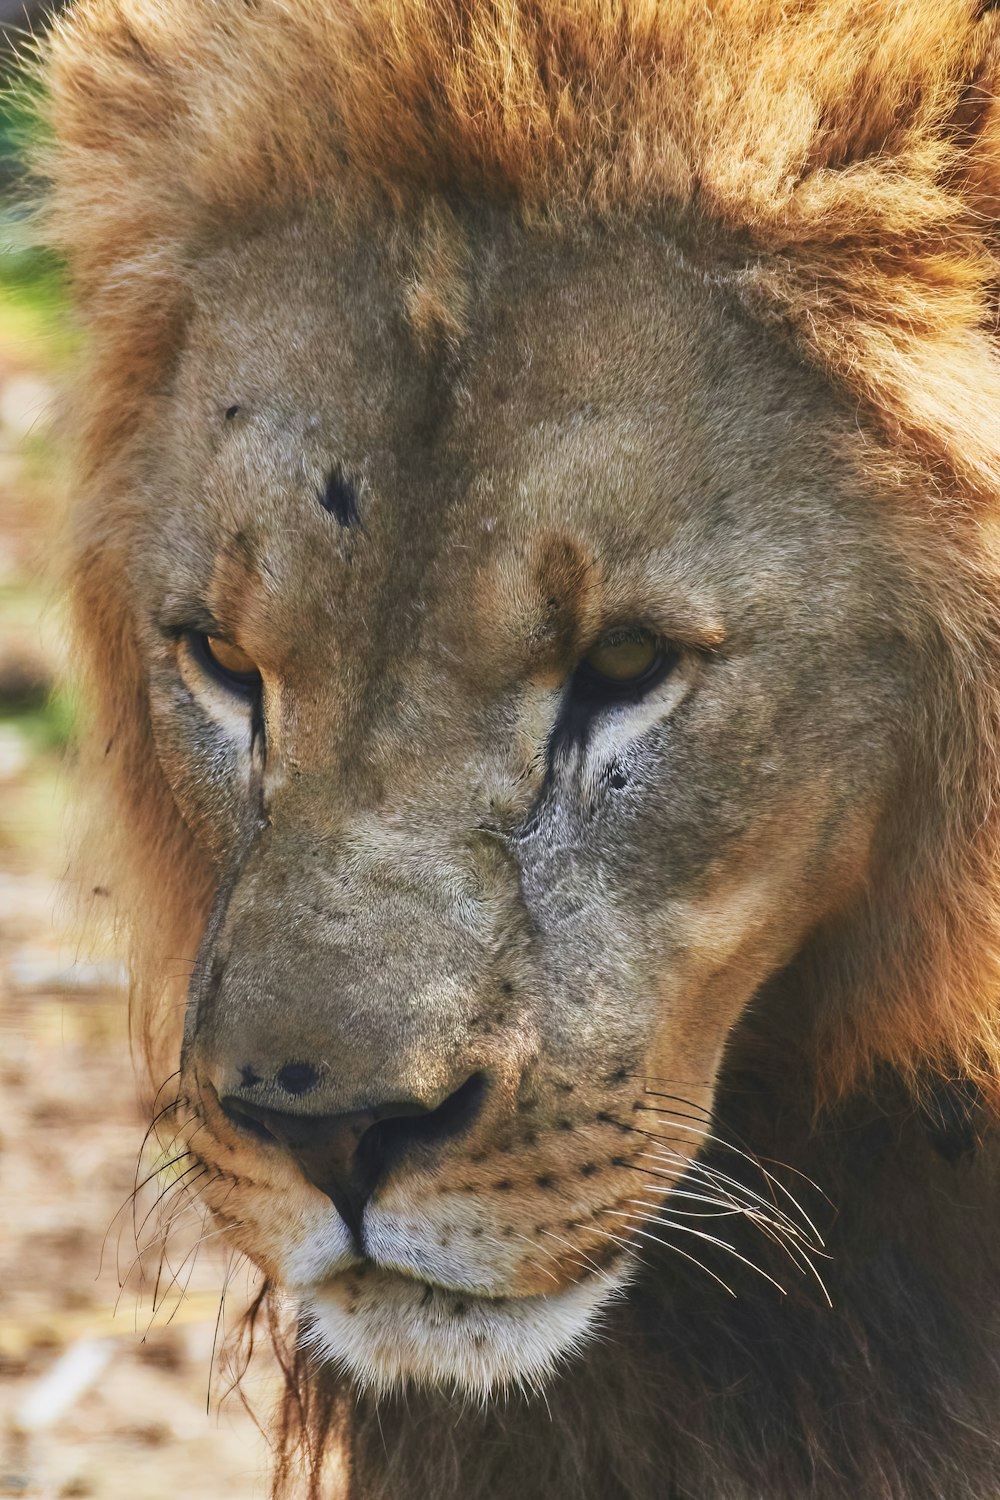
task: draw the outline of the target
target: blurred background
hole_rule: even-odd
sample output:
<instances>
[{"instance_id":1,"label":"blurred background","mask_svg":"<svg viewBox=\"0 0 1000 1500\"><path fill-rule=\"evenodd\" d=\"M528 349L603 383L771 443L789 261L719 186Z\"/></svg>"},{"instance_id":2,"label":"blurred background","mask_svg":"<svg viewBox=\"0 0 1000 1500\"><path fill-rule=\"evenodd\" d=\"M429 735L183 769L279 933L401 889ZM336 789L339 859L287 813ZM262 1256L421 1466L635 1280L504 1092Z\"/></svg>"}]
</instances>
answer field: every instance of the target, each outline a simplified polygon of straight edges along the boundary
<instances>
[{"instance_id":1,"label":"blurred background","mask_svg":"<svg viewBox=\"0 0 1000 1500\"><path fill-rule=\"evenodd\" d=\"M56 574L63 495L58 436L58 392L75 350L58 268L30 247L17 201L18 153L24 121L9 93L0 111L0 1495L143 1500L249 1500L266 1495L267 1446L217 1354L254 1291L246 1265L225 1263L165 1141L143 1143L152 1103L139 1095L129 1056L124 975L112 936L83 931L75 917L70 862L73 703ZM0 0L0 66L9 67L12 39L24 25L41 26L40 8ZM265 1422L276 1391L274 1371L266 1355L258 1355L243 1389Z\"/></svg>"}]
</instances>

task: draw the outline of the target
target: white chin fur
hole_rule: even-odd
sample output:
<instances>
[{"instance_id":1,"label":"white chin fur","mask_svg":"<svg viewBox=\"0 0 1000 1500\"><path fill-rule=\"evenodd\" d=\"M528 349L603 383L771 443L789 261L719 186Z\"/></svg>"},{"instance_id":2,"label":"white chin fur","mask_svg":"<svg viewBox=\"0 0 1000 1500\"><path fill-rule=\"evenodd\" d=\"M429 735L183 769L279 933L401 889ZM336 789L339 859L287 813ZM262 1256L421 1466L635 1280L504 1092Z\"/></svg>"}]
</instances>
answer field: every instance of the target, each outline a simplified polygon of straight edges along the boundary
<instances>
[{"instance_id":1,"label":"white chin fur","mask_svg":"<svg viewBox=\"0 0 1000 1500\"><path fill-rule=\"evenodd\" d=\"M552 1376L561 1360L575 1352L595 1329L603 1305L623 1291L628 1279L627 1267L547 1295L489 1299L433 1288L389 1272L370 1270L347 1288L335 1279L301 1299L306 1340L320 1357L337 1365L362 1388L384 1394L410 1383L447 1389L482 1400L514 1387L536 1392Z\"/></svg>"}]
</instances>

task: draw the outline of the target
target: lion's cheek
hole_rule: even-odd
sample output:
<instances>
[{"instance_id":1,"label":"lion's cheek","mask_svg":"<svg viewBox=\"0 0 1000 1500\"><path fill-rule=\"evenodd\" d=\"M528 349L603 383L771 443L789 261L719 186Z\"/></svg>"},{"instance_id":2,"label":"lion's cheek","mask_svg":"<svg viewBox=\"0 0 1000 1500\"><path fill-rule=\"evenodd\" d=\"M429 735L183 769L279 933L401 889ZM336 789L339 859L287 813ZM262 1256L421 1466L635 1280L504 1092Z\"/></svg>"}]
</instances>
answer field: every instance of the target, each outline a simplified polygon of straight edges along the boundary
<instances>
[{"instance_id":1,"label":"lion's cheek","mask_svg":"<svg viewBox=\"0 0 1000 1500\"><path fill-rule=\"evenodd\" d=\"M872 817L862 808L840 821L832 778L819 778L761 824L691 898L668 904L658 944L671 955L663 965L652 1042L647 1055L647 1077L713 1083L730 1030L763 982L791 961L807 933L860 890L868 871ZM832 821L840 823L838 838L830 838Z\"/></svg>"}]
</instances>

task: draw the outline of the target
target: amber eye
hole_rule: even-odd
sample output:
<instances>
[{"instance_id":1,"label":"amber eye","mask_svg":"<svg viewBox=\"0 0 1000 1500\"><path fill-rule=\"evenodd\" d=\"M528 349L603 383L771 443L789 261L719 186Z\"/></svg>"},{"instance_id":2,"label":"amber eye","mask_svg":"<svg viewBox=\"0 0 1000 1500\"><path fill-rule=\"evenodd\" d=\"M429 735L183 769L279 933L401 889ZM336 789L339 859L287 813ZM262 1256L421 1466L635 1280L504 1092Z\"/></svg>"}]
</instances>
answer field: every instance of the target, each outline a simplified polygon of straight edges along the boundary
<instances>
[{"instance_id":1,"label":"amber eye","mask_svg":"<svg viewBox=\"0 0 1000 1500\"><path fill-rule=\"evenodd\" d=\"M651 631L640 627L621 627L610 631L598 641L580 662L573 680L574 696L593 711L605 704L638 700L660 683L674 667L678 659L677 652Z\"/></svg>"},{"instance_id":2,"label":"amber eye","mask_svg":"<svg viewBox=\"0 0 1000 1500\"><path fill-rule=\"evenodd\" d=\"M639 683L656 667L662 655L659 641L648 632L637 629L627 629L612 632L601 640L584 658L586 666L592 674L609 682L625 686Z\"/></svg>"},{"instance_id":3,"label":"amber eye","mask_svg":"<svg viewBox=\"0 0 1000 1500\"><path fill-rule=\"evenodd\" d=\"M563 707L558 730L560 736L585 737L593 717L608 708L639 703L668 677L680 660L680 652L651 630L638 626L622 626L608 631L580 661L572 677Z\"/></svg>"},{"instance_id":4,"label":"amber eye","mask_svg":"<svg viewBox=\"0 0 1000 1500\"><path fill-rule=\"evenodd\" d=\"M251 657L238 646L220 637L197 633L191 637L194 651L204 669L211 675L233 690L247 695L256 691L261 681L259 670Z\"/></svg>"}]
</instances>

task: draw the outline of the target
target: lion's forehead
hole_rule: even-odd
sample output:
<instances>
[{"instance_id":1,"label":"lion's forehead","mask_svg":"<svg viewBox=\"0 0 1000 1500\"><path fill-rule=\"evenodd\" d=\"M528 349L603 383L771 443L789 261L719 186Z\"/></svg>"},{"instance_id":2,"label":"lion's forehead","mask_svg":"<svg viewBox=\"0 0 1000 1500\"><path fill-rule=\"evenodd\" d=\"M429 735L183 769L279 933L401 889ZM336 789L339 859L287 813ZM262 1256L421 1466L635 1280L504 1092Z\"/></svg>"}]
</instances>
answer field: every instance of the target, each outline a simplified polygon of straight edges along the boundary
<instances>
[{"instance_id":1,"label":"lion's forehead","mask_svg":"<svg viewBox=\"0 0 1000 1500\"><path fill-rule=\"evenodd\" d=\"M518 674L566 629L557 610L569 597L591 630L607 615L640 616L652 601L681 628L685 616L731 631L758 605L774 617L777 593L787 614L808 575L814 615L827 593L841 614L846 575L814 576L817 530L867 544L851 513L850 481L831 455L831 398L817 403L814 378L760 341L727 304L662 247L655 256L643 237L609 255L607 242L568 254L564 246L524 243L470 278L462 331L449 344L426 346L408 314L406 268L366 245L321 258L327 225L219 261L207 274L155 462L146 526L161 538L142 563L179 584L239 600L241 628L268 635L254 649L301 646L303 631L327 653L351 649L405 657L427 641L440 660L469 661L480 684ZM352 525L344 526L321 503L332 474L351 490ZM831 476L833 494L814 494L817 465ZM187 500L198 495L196 525Z\"/></svg>"}]
</instances>

